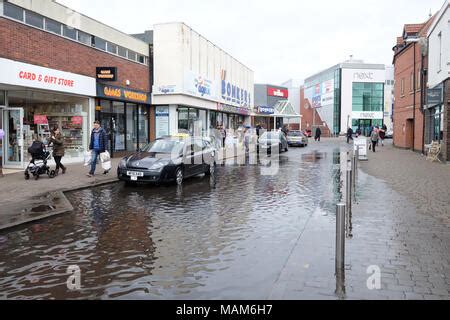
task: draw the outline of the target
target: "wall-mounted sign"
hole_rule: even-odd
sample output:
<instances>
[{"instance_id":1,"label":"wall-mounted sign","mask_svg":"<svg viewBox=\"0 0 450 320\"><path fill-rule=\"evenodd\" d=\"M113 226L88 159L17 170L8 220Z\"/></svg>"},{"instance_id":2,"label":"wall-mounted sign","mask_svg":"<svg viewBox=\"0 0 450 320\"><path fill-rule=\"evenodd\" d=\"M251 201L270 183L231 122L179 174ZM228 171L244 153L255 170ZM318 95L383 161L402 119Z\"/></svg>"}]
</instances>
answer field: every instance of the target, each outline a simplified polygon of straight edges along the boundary
<instances>
[{"instance_id":1,"label":"wall-mounted sign","mask_svg":"<svg viewBox=\"0 0 450 320\"><path fill-rule=\"evenodd\" d=\"M104 81L117 81L117 68L115 67L97 67L96 70L96 74L97 80Z\"/></svg>"},{"instance_id":2,"label":"wall-mounted sign","mask_svg":"<svg viewBox=\"0 0 450 320\"><path fill-rule=\"evenodd\" d=\"M233 84L227 80L227 71L222 69L221 78L221 98L225 101L237 104L242 107L251 107L251 96L250 92Z\"/></svg>"},{"instance_id":3,"label":"wall-mounted sign","mask_svg":"<svg viewBox=\"0 0 450 320\"><path fill-rule=\"evenodd\" d=\"M269 96L282 98L286 99L289 97L289 93L287 89L282 89L278 88L268 87L267 90L267 95Z\"/></svg>"},{"instance_id":4,"label":"wall-mounted sign","mask_svg":"<svg viewBox=\"0 0 450 320\"><path fill-rule=\"evenodd\" d=\"M352 111L352 118L355 119L372 120L376 120L376 119L380 120L384 118L384 113L383 111L377 112L364 112L366 111L358 112L354 111L353 113Z\"/></svg>"},{"instance_id":5,"label":"wall-mounted sign","mask_svg":"<svg viewBox=\"0 0 450 320\"><path fill-rule=\"evenodd\" d=\"M156 116L155 120L156 138L158 138L169 135L169 107L167 106L159 106L155 107L155 116Z\"/></svg>"},{"instance_id":6,"label":"wall-mounted sign","mask_svg":"<svg viewBox=\"0 0 450 320\"><path fill-rule=\"evenodd\" d=\"M7 59L0 58L0 83L4 84L55 91L75 94L87 96L95 96L95 78L88 77L76 74L38 66L19 62Z\"/></svg>"},{"instance_id":7,"label":"wall-mounted sign","mask_svg":"<svg viewBox=\"0 0 450 320\"><path fill-rule=\"evenodd\" d=\"M372 72L355 72L353 75L353 79L357 81L372 80L374 79L374 73Z\"/></svg>"},{"instance_id":8,"label":"wall-mounted sign","mask_svg":"<svg viewBox=\"0 0 450 320\"><path fill-rule=\"evenodd\" d=\"M39 125L46 125L48 124L48 120L46 115L34 115L34 124Z\"/></svg>"},{"instance_id":9,"label":"wall-mounted sign","mask_svg":"<svg viewBox=\"0 0 450 320\"><path fill-rule=\"evenodd\" d=\"M437 105L439 105L443 103L443 88L440 86L435 88L429 89L427 91L427 106L429 107L433 107Z\"/></svg>"},{"instance_id":10,"label":"wall-mounted sign","mask_svg":"<svg viewBox=\"0 0 450 320\"><path fill-rule=\"evenodd\" d=\"M271 115L275 113L275 109L273 107L259 106L257 107L256 108L256 112L259 114Z\"/></svg>"},{"instance_id":11,"label":"wall-mounted sign","mask_svg":"<svg viewBox=\"0 0 450 320\"><path fill-rule=\"evenodd\" d=\"M246 108L238 107L233 106L219 103L217 105L217 110L220 111L224 112L233 113L244 115L250 115L250 110Z\"/></svg>"},{"instance_id":12,"label":"wall-mounted sign","mask_svg":"<svg viewBox=\"0 0 450 320\"><path fill-rule=\"evenodd\" d=\"M176 92L176 85L167 85L163 86L154 86L153 88L153 92L157 94L172 94Z\"/></svg>"},{"instance_id":13,"label":"wall-mounted sign","mask_svg":"<svg viewBox=\"0 0 450 320\"><path fill-rule=\"evenodd\" d=\"M113 86L106 85L97 83L97 96L99 97L119 100L133 102L141 103L150 104L150 94L143 92L132 90L125 88Z\"/></svg>"},{"instance_id":14,"label":"wall-mounted sign","mask_svg":"<svg viewBox=\"0 0 450 320\"><path fill-rule=\"evenodd\" d=\"M187 93L192 95L206 98L210 98L217 99L216 90L216 86L215 82L205 78L199 75L197 75L191 72L187 72L185 76L185 81L184 86Z\"/></svg>"}]
</instances>

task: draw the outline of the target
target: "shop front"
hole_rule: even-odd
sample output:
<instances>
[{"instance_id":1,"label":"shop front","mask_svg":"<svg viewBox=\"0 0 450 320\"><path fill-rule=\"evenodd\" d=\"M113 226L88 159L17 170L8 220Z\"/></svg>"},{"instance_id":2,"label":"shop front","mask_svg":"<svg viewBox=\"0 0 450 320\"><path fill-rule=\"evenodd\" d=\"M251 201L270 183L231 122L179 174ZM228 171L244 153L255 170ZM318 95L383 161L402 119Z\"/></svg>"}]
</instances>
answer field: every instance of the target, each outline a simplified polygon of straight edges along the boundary
<instances>
[{"instance_id":1,"label":"shop front","mask_svg":"<svg viewBox=\"0 0 450 320\"><path fill-rule=\"evenodd\" d=\"M102 127L106 130L109 140L109 149L113 157L120 157L135 152L149 143L150 103L150 93L142 92L125 88L97 83L97 93L95 118L101 122Z\"/></svg>"},{"instance_id":2,"label":"shop front","mask_svg":"<svg viewBox=\"0 0 450 320\"><path fill-rule=\"evenodd\" d=\"M36 138L48 145L51 130L58 127L63 135L66 148L65 163L82 162L83 154L88 147L88 137L91 105L93 101L91 97L95 95L95 79L89 77L0 58L0 111L0 127L4 132L0 150L1 163L4 168L23 169L29 162L28 148Z\"/></svg>"},{"instance_id":3,"label":"shop front","mask_svg":"<svg viewBox=\"0 0 450 320\"><path fill-rule=\"evenodd\" d=\"M256 127L259 126L264 129L270 131L275 130L274 125L273 116L275 113L275 107L259 106L254 108L254 114L253 118L252 125Z\"/></svg>"}]
</instances>

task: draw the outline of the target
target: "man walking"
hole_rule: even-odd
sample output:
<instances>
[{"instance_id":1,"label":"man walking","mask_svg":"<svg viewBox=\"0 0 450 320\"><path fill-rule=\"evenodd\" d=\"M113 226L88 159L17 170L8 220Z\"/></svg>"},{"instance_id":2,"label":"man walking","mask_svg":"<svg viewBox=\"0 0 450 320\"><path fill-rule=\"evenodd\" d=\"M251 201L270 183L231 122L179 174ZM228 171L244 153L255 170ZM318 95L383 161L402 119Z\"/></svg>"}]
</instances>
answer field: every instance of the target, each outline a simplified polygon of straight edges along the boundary
<instances>
[{"instance_id":1,"label":"man walking","mask_svg":"<svg viewBox=\"0 0 450 320\"><path fill-rule=\"evenodd\" d=\"M94 128L91 134L91 139L89 149L92 153L91 167L90 171L87 175L88 177L92 177L95 175L96 167L97 160L100 154L106 152L106 147L108 143L108 138L105 130L101 126L100 121L94 121Z\"/></svg>"},{"instance_id":2,"label":"man walking","mask_svg":"<svg viewBox=\"0 0 450 320\"><path fill-rule=\"evenodd\" d=\"M319 143L321 139L321 135L322 133L320 128L319 126L316 130L315 137L315 141L319 141Z\"/></svg>"},{"instance_id":3,"label":"man walking","mask_svg":"<svg viewBox=\"0 0 450 320\"><path fill-rule=\"evenodd\" d=\"M350 127L349 126L347 133L347 144L351 143L350 142L351 139L353 142L353 133L354 133L352 128Z\"/></svg>"},{"instance_id":4,"label":"man walking","mask_svg":"<svg viewBox=\"0 0 450 320\"><path fill-rule=\"evenodd\" d=\"M379 134L377 129L376 128L372 131L371 135L372 149L372 150L375 154L376 150L376 147L378 143L379 138Z\"/></svg>"}]
</instances>

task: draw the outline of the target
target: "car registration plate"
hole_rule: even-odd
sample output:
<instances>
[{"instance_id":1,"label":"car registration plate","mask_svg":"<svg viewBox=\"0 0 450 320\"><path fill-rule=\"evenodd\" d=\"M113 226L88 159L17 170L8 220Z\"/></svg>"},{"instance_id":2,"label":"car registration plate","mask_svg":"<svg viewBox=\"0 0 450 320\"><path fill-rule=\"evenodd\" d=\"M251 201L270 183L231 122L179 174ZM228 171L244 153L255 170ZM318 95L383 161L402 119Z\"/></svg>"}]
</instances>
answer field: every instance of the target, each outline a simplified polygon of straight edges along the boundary
<instances>
[{"instance_id":1,"label":"car registration plate","mask_svg":"<svg viewBox=\"0 0 450 320\"><path fill-rule=\"evenodd\" d=\"M130 176L132 178L143 177L144 175L144 173L143 172L129 171L128 170L127 175Z\"/></svg>"}]
</instances>

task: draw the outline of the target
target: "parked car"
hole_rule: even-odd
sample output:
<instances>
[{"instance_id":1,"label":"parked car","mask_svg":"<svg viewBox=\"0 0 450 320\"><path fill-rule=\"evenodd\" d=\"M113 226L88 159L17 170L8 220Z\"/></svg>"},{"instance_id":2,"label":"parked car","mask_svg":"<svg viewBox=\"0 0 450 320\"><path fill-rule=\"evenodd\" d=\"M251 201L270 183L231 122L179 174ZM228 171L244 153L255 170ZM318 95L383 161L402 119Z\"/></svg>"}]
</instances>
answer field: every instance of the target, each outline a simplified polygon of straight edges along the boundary
<instances>
[{"instance_id":1,"label":"parked car","mask_svg":"<svg viewBox=\"0 0 450 320\"><path fill-rule=\"evenodd\" d=\"M279 153L283 152L283 151L287 152L288 150L288 142L286 137L284 133L280 131L281 132L270 131L272 132L266 132L261 135L258 142L259 150L266 150L268 154L270 154L272 149L273 148L277 148L278 146Z\"/></svg>"},{"instance_id":2,"label":"parked car","mask_svg":"<svg viewBox=\"0 0 450 320\"><path fill-rule=\"evenodd\" d=\"M385 138L388 139L393 139L393 132L392 130L388 130L386 133L386 134Z\"/></svg>"},{"instance_id":3,"label":"parked car","mask_svg":"<svg viewBox=\"0 0 450 320\"><path fill-rule=\"evenodd\" d=\"M308 144L308 137L302 132L293 130L289 132L287 136L288 145L291 147L291 146L295 146L306 147Z\"/></svg>"},{"instance_id":4,"label":"parked car","mask_svg":"<svg viewBox=\"0 0 450 320\"><path fill-rule=\"evenodd\" d=\"M138 152L121 160L118 166L117 173L120 180L130 183L149 183L158 184L166 182L174 182L180 186L186 178L202 174L210 175L214 174L217 160L217 151L211 144L211 142L204 138L198 138L181 135L182 136L166 137L156 140L148 145Z\"/></svg>"}]
</instances>

